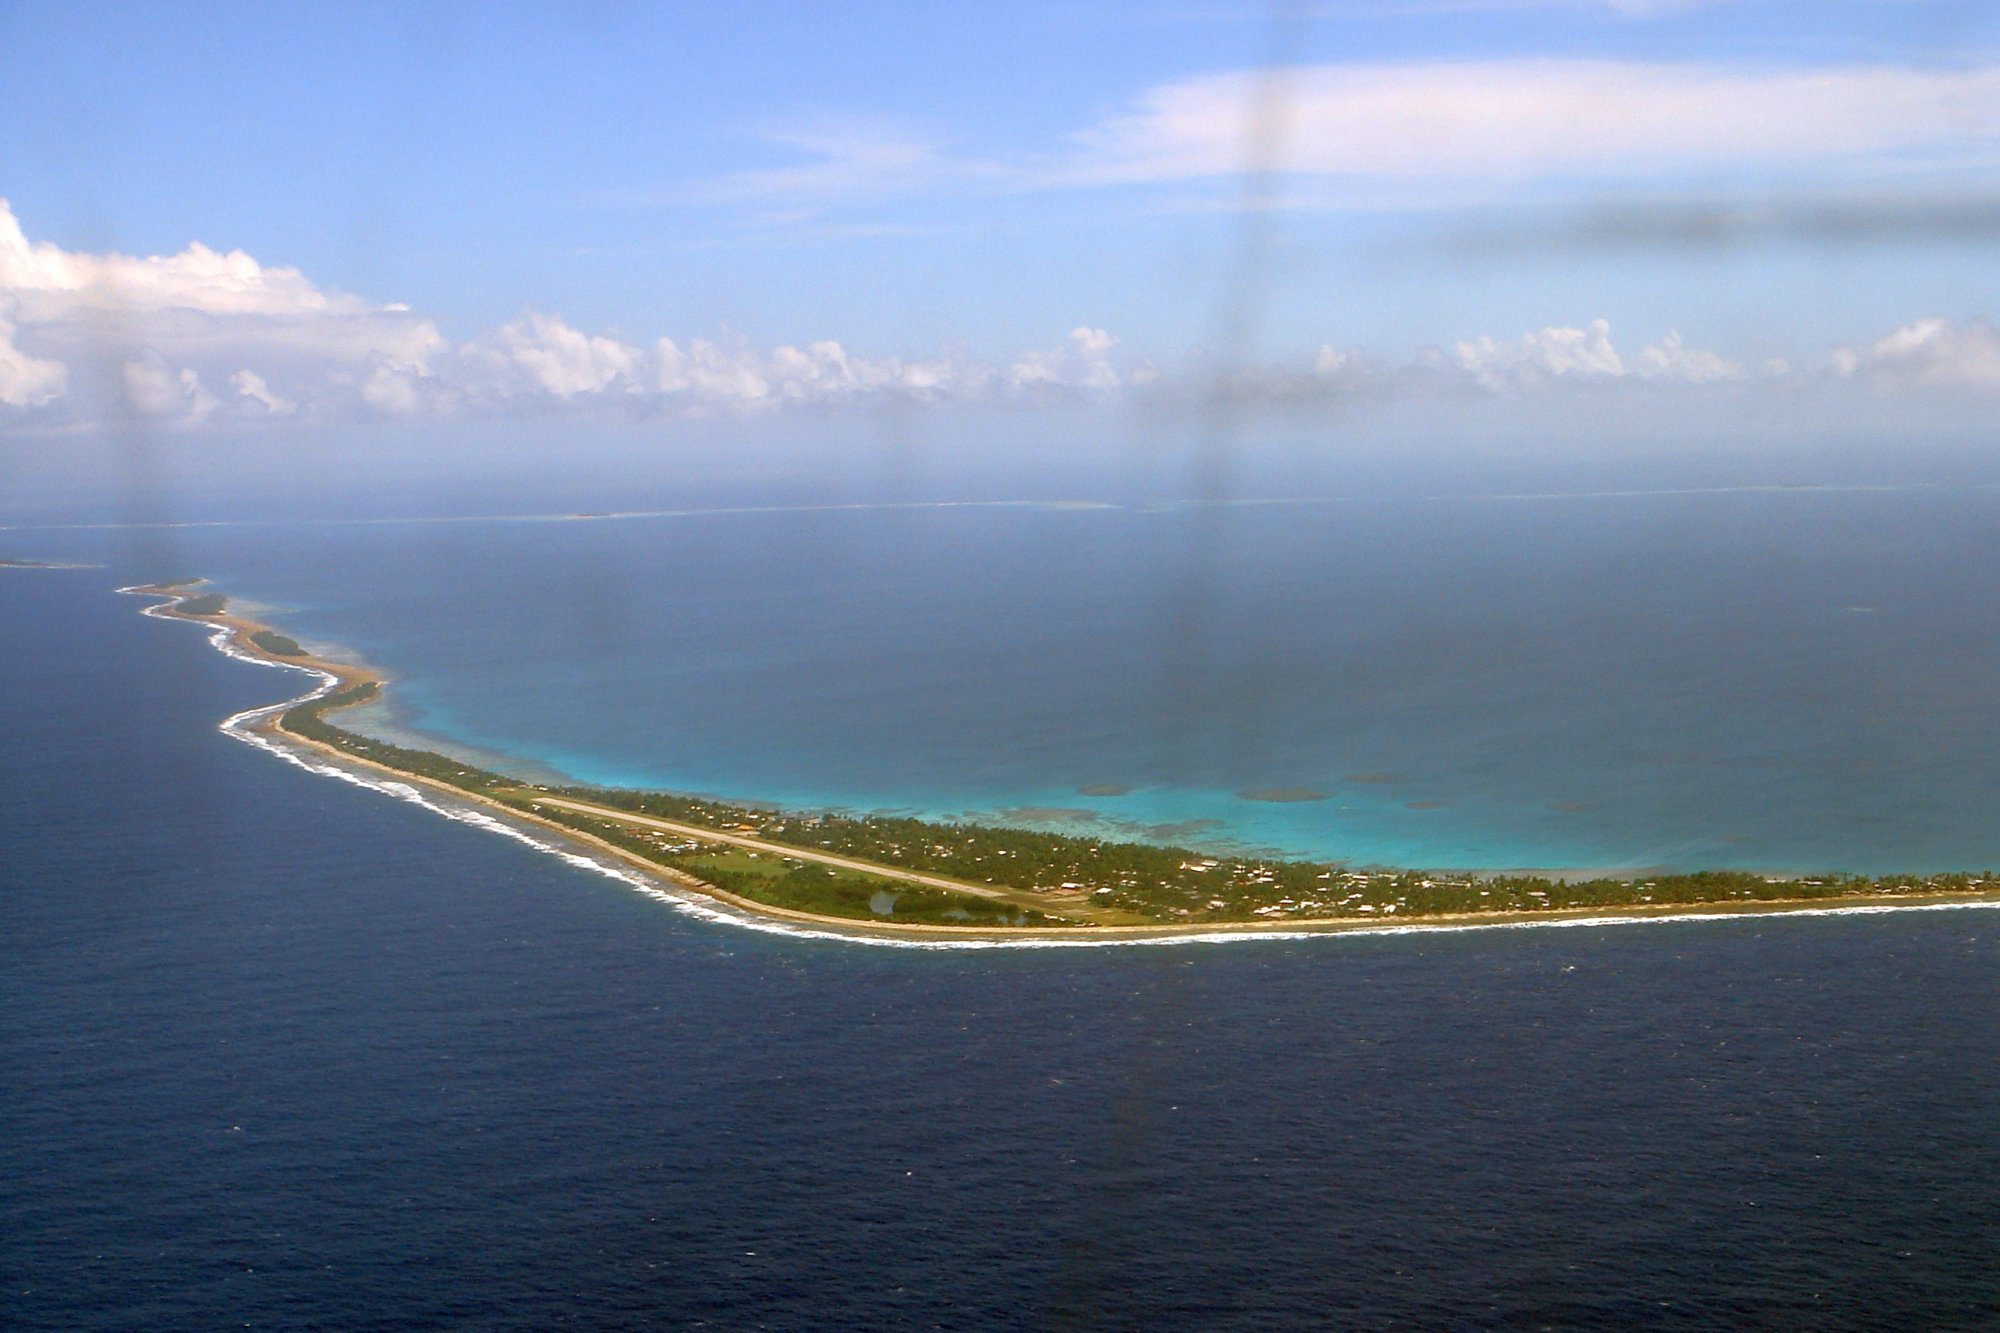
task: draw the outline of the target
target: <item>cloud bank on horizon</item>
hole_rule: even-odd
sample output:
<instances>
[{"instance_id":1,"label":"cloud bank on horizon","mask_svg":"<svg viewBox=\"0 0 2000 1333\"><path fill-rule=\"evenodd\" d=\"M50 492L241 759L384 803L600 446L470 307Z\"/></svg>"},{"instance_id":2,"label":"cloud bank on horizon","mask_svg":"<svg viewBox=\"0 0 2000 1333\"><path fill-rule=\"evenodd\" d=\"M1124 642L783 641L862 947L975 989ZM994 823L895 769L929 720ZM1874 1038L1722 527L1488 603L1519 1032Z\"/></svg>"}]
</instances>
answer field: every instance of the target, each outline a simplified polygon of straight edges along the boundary
<instances>
[{"instance_id":1,"label":"cloud bank on horizon","mask_svg":"<svg viewBox=\"0 0 2000 1333\"><path fill-rule=\"evenodd\" d=\"M299 271L196 242L172 256L84 254L29 240L9 205L0 199L0 431L84 429L119 421L190 430L285 422L331 423L418 418L489 419L567 411L642 418L742 414L860 404L1047 403L1138 396L1280 403L1365 402L1394 397L1549 393L1577 387L1863 382L1891 391L2000 391L2000 334L1988 322L1920 316L1863 344L1832 346L1818 366L1796 368L1776 358L1751 367L1685 344L1673 330L1631 352L1620 349L1603 319L1504 337L1482 334L1396 356L1324 345L1263 366L1220 366L1195 357L1171 367L1119 359L1115 334L1081 325L1050 346L991 361L949 351L928 357L865 356L832 339L762 349L733 339L634 340L576 329L557 316L532 311L468 341L447 339L435 320L407 307L325 290Z\"/></svg>"},{"instance_id":2,"label":"cloud bank on horizon","mask_svg":"<svg viewBox=\"0 0 2000 1333\"><path fill-rule=\"evenodd\" d=\"M0 412L0 423L86 425L123 418L187 428L231 422L505 416L571 407L611 408L646 415L755 411L890 398L921 402L1112 390L1125 381L1108 360L1115 338L1099 329L1079 327L1060 345L992 365L949 354L925 360L854 357L835 340L757 350L740 341L659 338L644 345L577 330L555 316L530 312L471 341L453 342L432 321L400 303L376 303L320 288L294 268L268 266L238 249L223 254L199 242L168 256L92 255L29 241L8 203L0 199Z\"/></svg>"}]
</instances>

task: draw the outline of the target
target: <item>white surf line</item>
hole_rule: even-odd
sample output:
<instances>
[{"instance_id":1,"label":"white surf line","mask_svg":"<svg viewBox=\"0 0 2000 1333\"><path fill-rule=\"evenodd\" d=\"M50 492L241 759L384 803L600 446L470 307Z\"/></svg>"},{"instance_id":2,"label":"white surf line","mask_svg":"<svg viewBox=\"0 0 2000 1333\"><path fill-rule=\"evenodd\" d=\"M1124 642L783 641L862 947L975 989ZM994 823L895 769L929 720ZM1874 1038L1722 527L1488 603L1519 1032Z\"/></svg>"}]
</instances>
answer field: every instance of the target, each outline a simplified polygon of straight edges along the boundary
<instances>
[{"instance_id":1,"label":"white surf line","mask_svg":"<svg viewBox=\"0 0 2000 1333\"><path fill-rule=\"evenodd\" d=\"M1060 499L952 500L678 508L612 511L565 511L461 515L377 516L277 519L213 519L126 523L26 524L0 525L0 532L169 530L274 527L344 527L623 521L781 514L850 513L968 509L1021 509L1078 512L1119 509L1123 507L1103 500Z\"/></svg>"},{"instance_id":2,"label":"white surf line","mask_svg":"<svg viewBox=\"0 0 2000 1333\"><path fill-rule=\"evenodd\" d=\"M1344 495L1228 498L1173 501L1172 508L1237 508L1336 505L1532 502L1605 500L1742 495L1778 495L1808 497L1825 495L1984 492L2000 490L2000 483L1908 483L1750 484L1704 487L1673 487L1583 491L1426 493L1406 495Z\"/></svg>"},{"instance_id":3,"label":"white surf line","mask_svg":"<svg viewBox=\"0 0 2000 1333\"><path fill-rule=\"evenodd\" d=\"M1764 921L1776 918L1876 915L1886 913L2000 909L2000 900L1918 904L1868 903L1828 907L1738 911L1698 911L1652 916L1618 915L1495 922L1419 923L1357 926L1352 928L1204 932L1102 938L1048 937L943 939L896 937L815 927L755 914L670 885L671 881L574 850L576 843L554 841L476 810L444 805L413 785L356 772L299 752L254 729L258 721L323 696L339 683L332 675L307 666L268 660L239 650L234 629L159 614L188 598L136 586L116 589L123 594L171 597L141 610L143 614L209 630L209 643L227 657L265 667L304 672L320 684L296 698L235 713L218 724L218 730L314 775L332 778L413 804L449 820L504 836L580 869L600 874L694 919L798 939L924 951L1151 947L1342 940L1444 933Z\"/></svg>"},{"instance_id":4,"label":"white surf line","mask_svg":"<svg viewBox=\"0 0 2000 1333\"><path fill-rule=\"evenodd\" d=\"M324 696L339 683L333 675L301 664L278 662L244 653L236 645L237 632L230 626L204 626L199 622L159 614L187 598L175 593L169 600L144 608L141 613L209 629L209 642L227 657L261 666L303 672L319 681L315 688L295 698L238 712L218 723L219 731L317 776L333 778L416 805L445 818L508 837L579 868L594 871L700 919L782 934L857 942L901 944L905 941L878 941L742 915L712 900L690 897L668 889L663 882L622 866L584 855L477 810L443 804L415 786L348 769L272 739L254 728L263 719ZM148 596L164 595L143 587L125 587L117 592Z\"/></svg>"},{"instance_id":5,"label":"white surf line","mask_svg":"<svg viewBox=\"0 0 2000 1333\"><path fill-rule=\"evenodd\" d=\"M1252 497L1170 501L1159 505L1131 505L1103 500L1066 498L875 502L671 508L636 510L272 519L203 519L134 523L0 524L0 532L116 531L286 527L344 527L634 521L784 514L820 514L977 509L1014 509L1071 512L1117 511L1150 514L1197 508L1221 508L1469 502L1536 502L1764 494L1799 496L1931 492L1960 493L2000 491L2000 483L1771 484L1580 491Z\"/></svg>"},{"instance_id":6,"label":"white surf line","mask_svg":"<svg viewBox=\"0 0 2000 1333\"><path fill-rule=\"evenodd\" d=\"M1807 498L1816 496L1866 494L1902 494L1924 492L1992 491L2000 488L2000 484L1976 483L1967 485L1914 482L1907 483L1805 484L1748 484L1708 487L1682 487L1572 492L1516 492L1481 494L1439 494L1422 497L1427 500L1519 501L1524 502L1671 497L1703 497L1737 495L1780 495Z\"/></svg>"}]
</instances>

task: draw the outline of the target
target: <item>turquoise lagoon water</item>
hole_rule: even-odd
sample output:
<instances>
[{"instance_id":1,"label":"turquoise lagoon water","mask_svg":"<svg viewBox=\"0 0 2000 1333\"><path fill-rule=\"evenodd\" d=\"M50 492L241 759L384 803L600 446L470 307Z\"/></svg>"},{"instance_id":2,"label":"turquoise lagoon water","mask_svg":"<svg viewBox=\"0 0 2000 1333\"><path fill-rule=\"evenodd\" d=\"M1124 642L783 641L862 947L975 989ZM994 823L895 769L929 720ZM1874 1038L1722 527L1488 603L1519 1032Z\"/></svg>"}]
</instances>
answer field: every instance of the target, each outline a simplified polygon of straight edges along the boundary
<instances>
[{"instance_id":1,"label":"turquoise lagoon water","mask_svg":"<svg viewBox=\"0 0 2000 1333\"><path fill-rule=\"evenodd\" d=\"M1222 506L1049 505L785 510L524 522L268 524L175 529L146 552L152 566L205 573L305 640L346 646L394 673L390 724L586 781L704 793L792 806L904 811L1409 866L1924 870L1999 865L2000 495L1987 488L1377 499ZM71 554L107 549L105 533L41 535Z\"/></svg>"}]
</instances>

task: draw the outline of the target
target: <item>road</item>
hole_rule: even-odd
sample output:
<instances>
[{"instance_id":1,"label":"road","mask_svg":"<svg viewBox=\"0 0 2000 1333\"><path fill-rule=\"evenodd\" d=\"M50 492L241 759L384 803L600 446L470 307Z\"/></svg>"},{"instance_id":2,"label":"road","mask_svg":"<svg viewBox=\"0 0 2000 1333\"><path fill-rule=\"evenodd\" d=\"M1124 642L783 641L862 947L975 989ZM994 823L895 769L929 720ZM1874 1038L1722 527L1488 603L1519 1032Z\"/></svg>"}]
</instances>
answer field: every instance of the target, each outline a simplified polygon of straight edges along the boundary
<instances>
[{"instance_id":1,"label":"road","mask_svg":"<svg viewBox=\"0 0 2000 1333\"><path fill-rule=\"evenodd\" d=\"M629 811L560 797L540 796L532 798L532 804L560 808L615 822L658 830L703 842L722 843L757 852L811 862L883 878L912 883L1001 902L1049 910L1049 896L902 869L811 848L782 843L752 835L720 831L712 828L637 814ZM1080 907L1065 900L1059 909L1065 916L1093 915L1088 906Z\"/></svg>"}]
</instances>

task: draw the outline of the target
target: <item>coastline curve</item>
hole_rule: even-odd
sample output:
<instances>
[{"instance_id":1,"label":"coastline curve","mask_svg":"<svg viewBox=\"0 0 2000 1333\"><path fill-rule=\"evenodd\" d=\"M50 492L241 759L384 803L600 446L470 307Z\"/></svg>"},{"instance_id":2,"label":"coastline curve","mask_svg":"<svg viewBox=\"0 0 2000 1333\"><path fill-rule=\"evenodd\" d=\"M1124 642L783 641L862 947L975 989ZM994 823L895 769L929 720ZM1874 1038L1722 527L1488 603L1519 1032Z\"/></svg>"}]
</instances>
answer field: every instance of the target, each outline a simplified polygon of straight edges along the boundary
<instances>
[{"instance_id":1,"label":"coastline curve","mask_svg":"<svg viewBox=\"0 0 2000 1333\"><path fill-rule=\"evenodd\" d=\"M1447 932L1705 923L1775 916L1815 917L2000 908L2000 890L1821 900L1716 901L1694 904L1487 913L1440 917L1329 919L1184 924L976 927L848 920L759 903L637 856L582 830L353 755L297 734L278 724L288 712L362 683L379 686L386 678L380 672L307 654L290 661L255 646L253 635L275 633L260 622L225 613L193 615L178 611L202 580L117 587L118 594L158 598L140 614L203 628L212 647L232 660L305 673L316 685L299 696L233 713L216 724L223 733L317 776L333 778L416 805L446 819L497 834L619 883L697 920L799 939L927 950L1088 948L1304 941L1339 936L1399 936Z\"/></svg>"}]
</instances>

